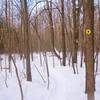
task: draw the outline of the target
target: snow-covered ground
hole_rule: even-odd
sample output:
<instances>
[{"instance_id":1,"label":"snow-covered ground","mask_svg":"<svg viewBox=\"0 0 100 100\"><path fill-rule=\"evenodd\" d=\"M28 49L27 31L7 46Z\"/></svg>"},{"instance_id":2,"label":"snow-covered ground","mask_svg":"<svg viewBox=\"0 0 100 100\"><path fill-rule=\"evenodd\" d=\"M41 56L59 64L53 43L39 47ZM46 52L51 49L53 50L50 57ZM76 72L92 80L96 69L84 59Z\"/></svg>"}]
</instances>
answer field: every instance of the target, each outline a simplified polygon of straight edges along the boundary
<instances>
[{"instance_id":1,"label":"snow-covered ground","mask_svg":"<svg viewBox=\"0 0 100 100\"><path fill-rule=\"evenodd\" d=\"M35 61L31 62L32 72L32 82L28 82L26 81L25 66L23 65L23 61L21 60L20 59L18 55L15 55L14 59L15 59L17 67L18 67L19 75L21 83L23 88L24 100L86 100L85 87L85 68L80 68L80 66L78 66L79 74L73 74L73 70L71 66L69 68L68 61L67 59L67 63L66 67L60 66L60 62L59 61L56 57L54 58L55 62L55 68L53 68L53 59L50 53L49 53L47 58L48 60L49 69L50 75L50 81L49 90L47 87L47 77L46 68L44 60L44 58L42 58L42 67L40 64L40 59L38 54L33 54L34 58L34 60ZM2 71L0 69L0 100L21 100L20 91L18 83L15 72L15 69L12 62L12 73L8 73L10 72L8 70L6 73L4 68ZM99 100L100 98L100 76L99 73L96 77L96 85L95 100ZM8 55L2 55L3 60L0 63L0 68L2 64L2 66L3 68L8 67L7 56ZM43 77L45 81L44 82L39 73L39 72L40 72ZM78 65L80 65L80 58L78 58ZM38 67L38 72L37 70ZM6 60L6 64L5 62Z\"/></svg>"}]
</instances>

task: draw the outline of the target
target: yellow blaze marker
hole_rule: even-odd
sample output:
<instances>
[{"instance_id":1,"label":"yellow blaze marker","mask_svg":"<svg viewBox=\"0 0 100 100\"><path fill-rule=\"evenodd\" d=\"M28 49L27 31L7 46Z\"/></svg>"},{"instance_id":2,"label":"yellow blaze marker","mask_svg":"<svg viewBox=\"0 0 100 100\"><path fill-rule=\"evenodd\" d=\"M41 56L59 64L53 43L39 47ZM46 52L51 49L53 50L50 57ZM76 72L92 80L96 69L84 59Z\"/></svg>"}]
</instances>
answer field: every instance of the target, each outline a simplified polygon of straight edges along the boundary
<instances>
[{"instance_id":1,"label":"yellow blaze marker","mask_svg":"<svg viewBox=\"0 0 100 100\"><path fill-rule=\"evenodd\" d=\"M85 32L86 35L91 35L91 33L92 33L90 29L86 29Z\"/></svg>"}]
</instances>

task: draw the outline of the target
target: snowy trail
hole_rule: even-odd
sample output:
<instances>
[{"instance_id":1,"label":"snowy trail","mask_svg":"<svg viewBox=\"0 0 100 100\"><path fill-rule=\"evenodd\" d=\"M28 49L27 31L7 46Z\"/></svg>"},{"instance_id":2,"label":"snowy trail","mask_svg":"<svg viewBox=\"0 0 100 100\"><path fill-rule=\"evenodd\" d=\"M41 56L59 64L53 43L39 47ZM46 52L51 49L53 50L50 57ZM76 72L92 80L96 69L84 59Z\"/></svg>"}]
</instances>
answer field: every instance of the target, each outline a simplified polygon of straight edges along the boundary
<instances>
[{"instance_id":1,"label":"snowy trail","mask_svg":"<svg viewBox=\"0 0 100 100\"><path fill-rule=\"evenodd\" d=\"M65 67L66 68L62 67L64 68L52 69L50 71L51 75L51 79L55 82L52 84L51 83L52 87L52 88L50 92L50 97L52 97L52 98L48 100L87 100L86 99L86 97L84 91L84 85L83 81L85 80L80 80L79 81L80 77L82 78L80 75L74 75L73 72ZM75 98L73 99L73 96L75 96ZM68 74L70 73L72 72L72 74ZM81 96L80 94L81 92Z\"/></svg>"},{"instance_id":2,"label":"snowy trail","mask_svg":"<svg viewBox=\"0 0 100 100\"><path fill-rule=\"evenodd\" d=\"M53 68L52 63L52 59L49 57L48 56L49 63L50 79L50 86L49 90L47 89L46 84L47 83L44 83L37 71L35 67L34 69L34 66L32 66L32 82L27 82L25 77L22 72L23 72L23 62L18 59L16 61L17 67L18 65L19 73L20 77L23 88L24 96L24 100L87 100L86 97L85 92L84 94L85 88L85 72L84 68L79 68L79 74L74 75L72 67L68 67L70 66L68 65L65 67L59 65L59 61L56 61L55 68ZM20 97L20 93L17 79L16 78L15 70L13 69L12 75L8 73L8 81L7 79L8 88L6 88L5 83L5 71L1 73L0 74L0 100L21 100ZM40 71L46 81L46 71L44 66L41 67L38 59L36 59L33 63L32 61L32 65L36 64L38 68L39 72ZM99 74L96 78L96 87L97 89L95 93L96 93L96 100L99 100L100 98L100 76ZM4 62L2 62L2 63L5 67ZM35 57L37 58L37 56Z\"/></svg>"},{"instance_id":3,"label":"snowy trail","mask_svg":"<svg viewBox=\"0 0 100 100\"><path fill-rule=\"evenodd\" d=\"M49 97L53 97L48 100L66 100L67 96L66 93L67 93L66 89L67 91L66 87L67 89L66 84L66 80L62 75L60 72L56 71L56 69L52 69L50 72L51 74L50 77L52 82L53 80L53 84L51 84L51 85L50 89L51 87ZM65 98L65 96L66 96L66 97Z\"/></svg>"}]
</instances>

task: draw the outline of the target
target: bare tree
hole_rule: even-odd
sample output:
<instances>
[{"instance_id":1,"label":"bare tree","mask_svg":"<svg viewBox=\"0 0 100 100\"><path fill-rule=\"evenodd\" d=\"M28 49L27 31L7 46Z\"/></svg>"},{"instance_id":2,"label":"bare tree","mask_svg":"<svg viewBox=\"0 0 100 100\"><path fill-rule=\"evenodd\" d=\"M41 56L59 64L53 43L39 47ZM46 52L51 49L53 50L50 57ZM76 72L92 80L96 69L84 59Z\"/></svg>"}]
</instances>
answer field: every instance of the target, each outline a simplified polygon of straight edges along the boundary
<instances>
[{"instance_id":1,"label":"bare tree","mask_svg":"<svg viewBox=\"0 0 100 100\"><path fill-rule=\"evenodd\" d=\"M50 29L51 35L51 39L52 43L51 41L52 45L52 50L54 50L54 30L53 25L52 14L52 10L51 9L53 8L50 8L50 4L48 0L46 0L46 5L48 13L48 17Z\"/></svg>"},{"instance_id":2,"label":"bare tree","mask_svg":"<svg viewBox=\"0 0 100 100\"><path fill-rule=\"evenodd\" d=\"M22 9L23 13L22 18L23 22L24 36L24 47L25 51L26 65L26 71L27 77L27 81L32 81L31 70L30 57L30 52L29 39L30 41L29 36L29 22L28 13L27 0L20 0L21 2Z\"/></svg>"},{"instance_id":3,"label":"bare tree","mask_svg":"<svg viewBox=\"0 0 100 100\"><path fill-rule=\"evenodd\" d=\"M78 49L79 35L79 23L80 19L79 21L80 17L80 11L79 13L80 7L78 6L80 6L79 2L80 4L79 0L72 0L73 6L73 49L72 58L73 68L75 63L76 64L77 64L77 55ZM76 67L77 67L78 66L76 66ZM74 72L75 74L75 71Z\"/></svg>"},{"instance_id":4,"label":"bare tree","mask_svg":"<svg viewBox=\"0 0 100 100\"><path fill-rule=\"evenodd\" d=\"M48 0L46 0L46 4L48 16L48 20L50 29L51 36L50 34L51 38L51 47L54 54L60 59L62 58L57 54L57 53L55 49L55 45L54 36L54 28L52 27L54 27L53 23L52 14L52 0L50 2L50 4ZM54 64L54 56L53 58L53 66Z\"/></svg>"},{"instance_id":5,"label":"bare tree","mask_svg":"<svg viewBox=\"0 0 100 100\"><path fill-rule=\"evenodd\" d=\"M64 29L65 25L64 14L64 0L61 0L61 23L62 35L62 48L63 58L63 62L62 62L65 67L66 64L66 47L65 34L65 27Z\"/></svg>"},{"instance_id":6,"label":"bare tree","mask_svg":"<svg viewBox=\"0 0 100 100\"><path fill-rule=\"evenodd\" d=\"M94 19L93 21L94 17L94 0L83 0L84 12L85 16L84 14L85 19L84 17L85 29L85 47L84 45L85 49L85 58L86 72L86 85L87 99L90 100L94 100L94 94L95 86L94 71ZM88 36L88 32L90 33Z\"/></svg>"}]
</instances>

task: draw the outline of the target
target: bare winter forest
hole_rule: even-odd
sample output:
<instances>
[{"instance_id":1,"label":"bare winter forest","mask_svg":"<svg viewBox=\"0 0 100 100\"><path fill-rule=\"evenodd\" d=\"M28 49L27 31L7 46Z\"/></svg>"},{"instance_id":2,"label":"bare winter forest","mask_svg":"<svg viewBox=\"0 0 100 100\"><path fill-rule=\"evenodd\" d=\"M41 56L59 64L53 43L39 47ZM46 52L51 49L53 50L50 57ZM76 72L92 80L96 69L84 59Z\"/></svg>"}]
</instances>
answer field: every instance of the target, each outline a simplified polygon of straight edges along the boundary
<instances>
[{"instance_id":1,"label":"bare winter forest","mask_svg":"<svg viewBox=\"0 0 100 100\"><path fill-rule=\"evenodd\" d=\"M99 100L100 98L100 0L0 0L0 100Z\"/></svg>"}]
</instances>

